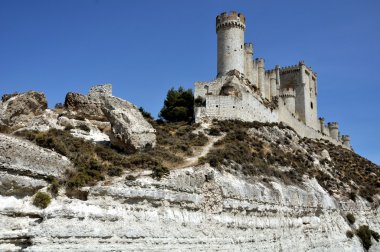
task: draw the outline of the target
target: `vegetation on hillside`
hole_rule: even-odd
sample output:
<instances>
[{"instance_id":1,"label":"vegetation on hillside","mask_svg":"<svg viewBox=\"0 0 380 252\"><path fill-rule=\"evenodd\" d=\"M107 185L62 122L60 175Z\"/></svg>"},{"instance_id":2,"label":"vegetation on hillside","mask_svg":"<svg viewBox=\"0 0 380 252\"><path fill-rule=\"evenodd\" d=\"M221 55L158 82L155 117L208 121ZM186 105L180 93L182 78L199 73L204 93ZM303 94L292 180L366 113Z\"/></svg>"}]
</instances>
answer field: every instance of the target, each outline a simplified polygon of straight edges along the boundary
<instances>
[{"instance_id":1,"label":"vegetation on hillside","mask_svg":"<svg viewBox=\"0 0 380 252\"><path fill-rule=\"evenodd\" d=\"M177 91L172 87L168 92L165 100L164 105L160 112L159 117L169 122L176 122L185 121L189 122L193 120L193 114L194 100L193 93L191 89L186 90L182 87L179 87Z\"/></svg>"},{"instance_id":2,"label":"vegetation on hillside","mask_svg":"<svg viewBox=\"0 0 380 252\"><path fill-rule=\"evenodd\" d=\"M321 185L332 194L335 192L353 199L357 194L372 202L372 196L380 192L380 170L378 166L351 151L322 140L315 140L304 138L297 140L289 132L294 130L281 124L275 124L252 122L252 123L236 121L214 121L212 132L223 132L226 136L214 144L214 148L203 158L199 161L211 163L210 165L219 169L231 169L248 176L261 178L266 181L271 177L275 177L288 184L301 184L304 174L311 178L315 177ZM247 134L250 128L258 129L263 127L267 130L275 126L289 131L284 136L274 141L268 140L256 134ZM332 160L322 159L320 165L314 163L315 159L312 155L319 154L326 149L330 154ZM299 148L302 145L304 152ZM325 167L325 169L320 169L320 166Z\"/></svg>"},{"instance_id":3,"label":"vegetation on hillside","mask_svg":"<svg viewBox=\"0 0 380 252\"><path fill-rule=\"evenodd\" d=\"M69 158L74 165L75 170L68 173L66 180L59 183L51 178L52 184L51 191L57 193L59 185L57 184L65 185L70 189L94 185L96 182L104 180L106 176L120 176L126 170L132 170L141 169L154 171L152 176L158 179L169 173L169 169L177 166L183 163L183 158L193 155L193 148L205 145L209 139L202 133L191 133L198 125L190 125L186 123L159 123L151 121L157 132L157 146L153 149L137 152L131 154L123 153L108 146L100 144L95 144L86 140L72 136L69 131L53 129L46 132L26 131L20 132L17 134L33 142L42 147L50 149Z\"/></svg>"},{"instance_id":4,"label":"vegetation on hillside","mask_svg":"<svg viewBox=\"0 0 380 252\"><path fill-rule=\"evenodd\" d=\"M51 198L49 194L42 192L38 192L34 197L33 201L33 205L34 205L40 208L45 208L50 204L51 200Z\"/></svg>"}]
</instances>

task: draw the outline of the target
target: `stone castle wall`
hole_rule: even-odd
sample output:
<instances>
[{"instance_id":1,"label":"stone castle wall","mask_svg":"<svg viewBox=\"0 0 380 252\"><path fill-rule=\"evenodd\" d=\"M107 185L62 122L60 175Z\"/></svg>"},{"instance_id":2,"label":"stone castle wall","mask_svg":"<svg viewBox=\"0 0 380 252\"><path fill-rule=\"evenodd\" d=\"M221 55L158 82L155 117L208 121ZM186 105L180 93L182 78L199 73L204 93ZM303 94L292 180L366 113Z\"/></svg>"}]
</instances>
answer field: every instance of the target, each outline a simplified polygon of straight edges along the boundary
<instances>
[{"instance_id":1,"label":"stone castle wall","mask_svg":"<svg viewBox=\"0 0 380 252\"><path fill-rule=\"evenodd\" d=\"M277 66L270 70L265 70L265 60L261 58L253 59L253 43L244 43L245 19L244 15L233 12L229 14L223 13L216 18L216 25L218 48L218 58L217 79L210 82L195 82L195 99L201 99L203 104L196 104L195 113L196 122L208 119L217 119L221 120L232 119L247 121L274 122L282 122L292 127L302 137L327 139L335 144L344 144L349 147L349 136L345 136L343 140L340 136L337 123L326 127L317 115L317 74L302 61L295 65L281 68ZM274 106L277 99L278 107Z\"/></svg>"}]
</instances>

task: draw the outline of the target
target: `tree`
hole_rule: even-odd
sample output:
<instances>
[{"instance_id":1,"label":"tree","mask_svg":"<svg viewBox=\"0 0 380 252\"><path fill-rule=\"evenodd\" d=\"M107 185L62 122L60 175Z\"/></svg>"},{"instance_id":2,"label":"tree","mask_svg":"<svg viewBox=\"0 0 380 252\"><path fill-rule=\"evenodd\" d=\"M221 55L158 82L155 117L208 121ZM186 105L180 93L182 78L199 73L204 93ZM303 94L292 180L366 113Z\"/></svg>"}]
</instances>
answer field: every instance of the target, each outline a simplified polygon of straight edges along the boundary
<instances>
[{"instance_id":1,"label":"tree","mask_svg":"<svg viewBox=\"0 0 380 252\"><path fill-rule=\"evenodd\" d=\"M165 100L164 105L160 112L159 116L169 122L190 121L194 118L193 117L194 97L191 89L186 90L182 87L179 87L177 91L172 87L168 92Z\"/></svg>"}]
</instances>

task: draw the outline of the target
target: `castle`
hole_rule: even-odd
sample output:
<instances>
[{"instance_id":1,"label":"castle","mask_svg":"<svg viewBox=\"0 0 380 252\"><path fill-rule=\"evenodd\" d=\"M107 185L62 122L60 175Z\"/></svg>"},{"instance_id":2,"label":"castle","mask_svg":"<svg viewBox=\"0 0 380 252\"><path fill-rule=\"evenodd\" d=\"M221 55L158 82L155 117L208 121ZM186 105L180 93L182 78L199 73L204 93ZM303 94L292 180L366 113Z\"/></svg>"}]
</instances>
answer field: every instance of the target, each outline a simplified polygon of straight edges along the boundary
<instances>
[{"instance_id":1,"label":"castle","mask_svg":"<svg viewBox=\"0 0 380 252\"><path fill-rule=\"evenodd\" d=\"M195 118L196 122L212 119L226 120L233 119L247 121L274 122L281 122L293 128L301 137L305 137L328 140L333 143L351 149L349 135L340 135L338 122L331 122L326 125L324 119L317 116L317 74L301 60L297 65L285 67L276 66L274 69L266 70L264 59L253 59L254 50L252 43L244 43L244 36L246 21L244 14L232 11L228 14L224 12L216 17L217 45L217 76L215 80L208 82L196 82L194 95L195 99Z\"/></svg>"}]
</instances>

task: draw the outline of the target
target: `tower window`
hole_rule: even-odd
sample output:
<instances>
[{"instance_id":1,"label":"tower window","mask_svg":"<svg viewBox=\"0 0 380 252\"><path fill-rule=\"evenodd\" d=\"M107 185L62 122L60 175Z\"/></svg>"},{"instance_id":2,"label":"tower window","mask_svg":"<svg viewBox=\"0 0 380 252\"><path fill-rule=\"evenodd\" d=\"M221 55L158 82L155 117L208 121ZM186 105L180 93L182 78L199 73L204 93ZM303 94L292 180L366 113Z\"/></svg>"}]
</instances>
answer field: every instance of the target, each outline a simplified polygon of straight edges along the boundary
<instances>
[{"instance_id":1,"label":"tower window","mask_svg":"<svg viewBox=\"0 0 380 252\"><path fill-rule=\"evenodd\" d=\"M311 109L313 109L313 102L311 102L311 103L310 106L311 104Z\"/></svg>"}]
</instances>

